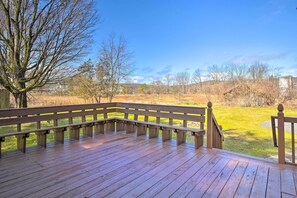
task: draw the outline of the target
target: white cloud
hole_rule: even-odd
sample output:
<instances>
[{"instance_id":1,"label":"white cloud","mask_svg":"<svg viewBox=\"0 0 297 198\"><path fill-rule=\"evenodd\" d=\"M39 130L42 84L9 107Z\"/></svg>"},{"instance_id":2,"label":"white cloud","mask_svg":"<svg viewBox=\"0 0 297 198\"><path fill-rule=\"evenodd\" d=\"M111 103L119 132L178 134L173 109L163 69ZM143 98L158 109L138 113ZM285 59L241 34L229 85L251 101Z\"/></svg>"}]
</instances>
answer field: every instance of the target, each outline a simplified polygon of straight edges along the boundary
<instances>
[{"instance_id":1,"label":"white cloud","mask_svg":"<svg viewBox=\"0 0 297 198\"><path fill-rule=\"evenodd\" d=\"M130 76L129 79L131 83L139 83L145 78L142 76Z\"/></svg>"},{"instance_id":2,"label":"white cloud","mask_svg":"<svg viewBox=\"0 0 297 198\"><path fill-rule=\"evenodd\" d=\"M233 64L246 64L255 62L268 61L278 59L282 59L286 57L288 53L282 52L278 52L278 53L266 55L262 55L246 56L242 56L236 57L227 62Z\"/></svg>"}]
</instances>

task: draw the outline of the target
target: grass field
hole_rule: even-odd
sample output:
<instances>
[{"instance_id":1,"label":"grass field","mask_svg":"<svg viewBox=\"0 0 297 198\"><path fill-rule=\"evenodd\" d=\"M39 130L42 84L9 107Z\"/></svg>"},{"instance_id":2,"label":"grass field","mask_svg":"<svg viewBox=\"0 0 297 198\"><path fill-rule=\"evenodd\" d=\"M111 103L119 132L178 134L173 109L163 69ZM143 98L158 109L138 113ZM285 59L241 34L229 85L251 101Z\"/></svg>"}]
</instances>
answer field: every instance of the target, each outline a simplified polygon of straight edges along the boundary
<instances>
[{"instance_id":1,"label":"grass field","mask_svg":"<svg viewBox=\"0 0 297 198\"><path fill-rule=\"evenodd\" d=\"M271 129L261 127L261 124L265 121L270 120L271 115L276 115L277 113L276 107L260 107L256 108L244 107L218 106L214 101L213 111L218 122L223 128L225 137L224 148L226 150L262 157L269 157L277 155L277 148L273 147ZM187 95L181 96L163 95L135 96L117 96L114 101L125 102L133 102L161 104L174 104L183 105L206 106L207 101L206 97L198 95ZM83 103L84 101L80 99L76 99L73 97L68 97L64 98L60 96L39 96L39 102L31 106L51 105L61 105L77 103ZM13 137L11 138L7 138L3 145L3 151L15 149L16 140ZM297 110L286 110L285 106L285 116L297 116ZM36 137L32 134L28 140L28 145L36 145ZM13 129L11 128L5 128L0 131L0 133L4 133ZM53 134L49 134L49 141L53 141ZM34 127L34 125L27 125L28 128ZM66 121L60 120L61 124ZM43 101L45 100L49 101L46 103ZM46 125L50 123L43 123ZM68 135L66 132L66 138ZM285 135L289 136L289 133Z\"/></svg>"}]
</instances>

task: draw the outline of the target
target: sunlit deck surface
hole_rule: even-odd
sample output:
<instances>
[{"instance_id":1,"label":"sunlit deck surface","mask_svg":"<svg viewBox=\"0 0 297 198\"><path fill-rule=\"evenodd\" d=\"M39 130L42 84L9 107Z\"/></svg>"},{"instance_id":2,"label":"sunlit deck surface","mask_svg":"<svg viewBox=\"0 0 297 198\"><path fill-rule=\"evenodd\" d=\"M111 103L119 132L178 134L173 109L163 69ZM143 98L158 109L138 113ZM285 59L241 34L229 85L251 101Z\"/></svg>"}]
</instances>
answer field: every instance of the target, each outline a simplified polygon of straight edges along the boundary
<instances>
[{"instance_id":1,"label":"sunlit deck surface","mask_svg":"<svg viewBox=\"0 0 297 198\"><path fill-rule=\"evenodd\" d=\"M40 148L32 148L25 154L19 152L5 153L0 162L0 197L135 197L223 197L296 197L297 181L297 167L286 165L281 165L256 158L241 155L215 149L210 150L205 148L195 150L191 144L176 146L174 140L162 143L161 138L148 139L144 136L138 137L122 134L101 134L94 137L79 141L68 142L64 144L50 145L46 149Z\"/></svg>"}]
</instances>

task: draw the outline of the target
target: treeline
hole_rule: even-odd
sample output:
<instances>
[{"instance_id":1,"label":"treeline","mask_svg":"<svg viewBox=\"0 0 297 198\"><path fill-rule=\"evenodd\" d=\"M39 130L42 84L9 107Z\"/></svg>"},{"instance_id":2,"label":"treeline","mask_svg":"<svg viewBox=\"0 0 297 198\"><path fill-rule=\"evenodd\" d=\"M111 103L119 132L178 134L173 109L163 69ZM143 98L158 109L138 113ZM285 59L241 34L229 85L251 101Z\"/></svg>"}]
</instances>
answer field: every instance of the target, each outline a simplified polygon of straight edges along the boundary
<instances>
[{"instance_id":1,"label":"treeline","mask_svg":"<svg viewBox=\"0 0 297 198\"><path fill-rule=\"evenodd\" d=\"M208 87L215 84L228 82L229 86L235 85L239 83L243 83L261 81L270 81L279 77L280 72L279 68L273 68L266 64L258 62L249 65L243 64L232 64L224 66L219 66L215 65L208 67L208 70L206 74L202 74L199 68L192 73L187 72L187 71L174 74L167 74L159 79L147 84L141 84L137 86L130 84L123 85L121 94L131 94L135 93L146 94L159 94L164 93L168 94L177 93L183 94L192 93L201 93L201 92L205 86Z\"/></svg>"}]
</instances>

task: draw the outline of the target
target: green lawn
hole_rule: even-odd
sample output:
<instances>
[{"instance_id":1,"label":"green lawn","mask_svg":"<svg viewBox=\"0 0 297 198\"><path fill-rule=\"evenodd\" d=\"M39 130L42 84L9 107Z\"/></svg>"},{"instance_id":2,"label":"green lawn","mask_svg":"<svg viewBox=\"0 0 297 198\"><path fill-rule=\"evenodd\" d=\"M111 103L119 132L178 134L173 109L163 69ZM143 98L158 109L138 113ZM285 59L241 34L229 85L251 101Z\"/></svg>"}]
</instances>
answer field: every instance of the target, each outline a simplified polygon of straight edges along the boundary
<instances>
[{"instance_id":1,"label":"green lawn","mask_svg":"<svg viewBox=\"0 0 297 198\"><path fill-rule=\"evenodd\" d=\"M260 125L265 121L270 120L270 116L278 114L276 108L260 108L240 107L218 106L214 106L214 114L219 124L223 127L225 139L224 145L224 149L245 154L262 157L267 157L277 155L277 148L273 147L272 140L271 129L263 128ZM14 150L16 147L16 139L12 137L7 138L2 147L3 151ZM36 145L36 138L35 134L31 134L27 141L27 146L32 146ZM1 127L0 132L1 134L16 130L12 127ZM297 110L285 110L285 115L288 116L297 115ZM33 124L28 125L24 125L24 129L28 129L37 127ZM68 120L64 119L59 121L59 125L67 124ZM53 132L48 137L48 142L53 141ZM43 122L43 127L52 125L53 123ZM75 118L73 122L80 122L81 118ZM189 134L187 140L191 141L192 137ZM143 120L143 116L139 116L139 120ZM68 138L68 132L66 132L65 138ZM165 119L160 122L169 122ZM91 116L86 119L91 120ZM132 114L129 118L133 119ZM179 124L177 120L175 124ZM156 121L152 119L151 121Z\"/></svg>"},{"instance_id":2,"label":"green lawn","mask_svg":"<svg viewBox=\"0 0 297 198\"><path fill-rule=\"evenodd\" d=\"M237 107L219 106L214 108L214 113L217 120L219 124L223 126L224 134L225 136L224 149L236 152L262 157L267 157L277 155L277 148L273 147L272 138L272 134L271 129L266 128L262 128L261 125L264 121L270 120L271 115L277 115L277 111L276 108L263 108ZM290 116L297 115L297 110L285 110L285 116ZM291 135L288 132L286 135L287 136Z\"/></svg>"}]
</instances>

